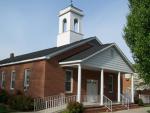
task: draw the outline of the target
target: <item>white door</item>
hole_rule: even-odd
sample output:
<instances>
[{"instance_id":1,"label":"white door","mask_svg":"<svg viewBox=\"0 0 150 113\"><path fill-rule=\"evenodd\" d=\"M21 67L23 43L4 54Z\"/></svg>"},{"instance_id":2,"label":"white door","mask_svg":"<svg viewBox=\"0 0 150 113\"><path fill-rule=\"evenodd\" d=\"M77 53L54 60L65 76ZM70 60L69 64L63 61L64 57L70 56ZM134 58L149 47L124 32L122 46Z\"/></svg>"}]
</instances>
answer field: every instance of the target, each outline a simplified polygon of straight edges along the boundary
<instances>
[{"instance_id":1,"label":"white door","mask_svg":"<svg viewBox=\"0 0 150 113\"><path fill-rule=\"evenodd\" d=\"M96 80L87 80L87 101L90 102L97 102L98 96L98 81Z\"/></svg>"}]
</instances>

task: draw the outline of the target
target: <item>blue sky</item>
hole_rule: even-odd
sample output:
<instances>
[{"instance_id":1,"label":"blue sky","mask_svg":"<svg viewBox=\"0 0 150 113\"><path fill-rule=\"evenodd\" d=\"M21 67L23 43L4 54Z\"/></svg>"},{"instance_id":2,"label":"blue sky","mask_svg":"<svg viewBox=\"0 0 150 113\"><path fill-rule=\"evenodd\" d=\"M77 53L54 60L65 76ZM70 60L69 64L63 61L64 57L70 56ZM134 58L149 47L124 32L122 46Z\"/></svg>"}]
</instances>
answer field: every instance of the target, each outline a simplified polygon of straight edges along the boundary
<instances>
[{"instance_id":1,"label":"blue sky","mask_svg":"<svg viewBox=\"0 0 150 113\"><path fill-rule=\"evenodd\" d=\"M70 0L0 0L0 50L1 54L0 55L0 59L4 58L9 57L9 54L13 52L17 55L23 54L35 51L52 47L56 46L56 43L58 31L58 12L70 4ZM126 0L74 0L74 5L84 11L85 16L83 20L83 30L85 38L93 36L97 36L103 43L110 43L115 42L122 50L129 59L129 60L133 62L132 56L129 49L126 44L122 37L123 33L123 28L126 22L126 17L128 13L128 1Z\"/></svg>"}]
</instances>

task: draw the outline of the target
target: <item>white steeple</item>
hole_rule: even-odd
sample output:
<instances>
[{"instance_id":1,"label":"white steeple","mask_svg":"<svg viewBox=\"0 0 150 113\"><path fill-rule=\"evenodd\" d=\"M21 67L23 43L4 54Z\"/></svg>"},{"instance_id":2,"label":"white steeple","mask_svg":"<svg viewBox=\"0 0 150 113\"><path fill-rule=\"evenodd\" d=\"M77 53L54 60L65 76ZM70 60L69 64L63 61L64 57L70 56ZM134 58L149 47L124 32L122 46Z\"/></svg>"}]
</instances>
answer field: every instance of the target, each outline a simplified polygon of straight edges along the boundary
<instances>
[{"instance_id":1,"label":"white steeple","mask_svg":"<svg viewBox=\"0 0 150 113\"><path fill-rule=\"evenodd\" d=\"M77 8L72 5L70 5L70 6L64 9L59 12L59 33L57 39L57 47L64 45L69 44L73 42L81 40L83 38L82 29L82 25L83 11Z\"/></svg>"}]
</instances>

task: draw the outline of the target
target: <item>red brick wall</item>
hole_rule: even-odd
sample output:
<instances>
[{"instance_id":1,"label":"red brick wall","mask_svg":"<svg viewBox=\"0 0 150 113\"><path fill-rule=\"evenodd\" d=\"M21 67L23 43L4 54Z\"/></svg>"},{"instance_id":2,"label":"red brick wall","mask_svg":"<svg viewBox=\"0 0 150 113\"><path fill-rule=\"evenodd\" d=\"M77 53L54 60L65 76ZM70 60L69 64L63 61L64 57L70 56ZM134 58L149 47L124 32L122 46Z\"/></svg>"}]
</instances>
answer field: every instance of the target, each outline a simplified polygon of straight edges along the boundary
<instances>
[{"instance_id":1,"label":"red brick wall","mask_svg":"<svg viewBox=\"0 0 150 113\"><path fill-rule=\"evenodd\" d=\"M6 74L6 89L9 93L10 92L10 88L11 76L11 71L14 70L16 71L16 76L15 87L15 91L19 90L23 92L24 74L25 69L31 69L30 83L29 92L28 90L28 95L30 95L34 97L43 97L44 95L44 83L45 75L44 77L45 73L45 61L37 61L35 62L34 62L23 64L14 65L0 68L0 72L4 71Z\"/></svg>"},{"instance_id":2,"label":"red brick wall","mask_svg":"<svg viewBox=\"0 0 150 113\"><path fill-rule=\"evenodd\" d=\"M112 100L117 100L117 95L118 87L117 89L118 83L117 85L118 79L117 78L117 74L112 73L104 72L104 95L105 95L111 99ZM108 79L109 75L113 75L113 93L110 93L109 90L108 86L109 80Z\"/></svg>"},{"instance_id":3,"label":"red brick wall","mask_svg":"<svg viewBox=\"0 0 150 113\"><path fill-rule=\"evenodd\" d=\"M131 88L131 79L126 79L124 74L122 74L122 81L123 83L122 88L123 92L124 92L129 88Z\"/></svg>"},{"instance_id":4,"label":"red brick wall","mask_svg":"<svg viewBox=\"0 0 150 113\"><path fill-rule=\"evenodd\" d=\"M51 60L46 62L46 66L45 81L45 85L44 89L45 87L44 94L45 92L44 96L57 95L61 93L65 93L64 85L65 79L64 81L65 77L65 72L60 66L56 60Z\"/></svg>"},{"instance_id":5,"label":"red brick wall","mask_svg":"<svg viewBox=\"0 0 150 113\"><path fill-rule=\"evenodd\" d=\"M117 100L117 74L106 72L104 74L104 88L105 86L104 90L104 94L109 97L109 98L113 100ZM99 92L100 86L100 73L101 75L100 71L95 71L82 69L82 82L81 91L81 95L86 95L87 91L86 93L87 89L87 80L89 79L98 80L98 95L100 91ZM73 68L72 71L73 69L73 92L70 94L67 95L76 95L77 93L77 85L78 81L77 83L78 75L77 68ZM108 88L108 79L107 79L110 74L113 75L114 80L113 84L114 83L113 87L114 89L113 95L112 93L109 93Z\"/></svg>"}]
</instances>

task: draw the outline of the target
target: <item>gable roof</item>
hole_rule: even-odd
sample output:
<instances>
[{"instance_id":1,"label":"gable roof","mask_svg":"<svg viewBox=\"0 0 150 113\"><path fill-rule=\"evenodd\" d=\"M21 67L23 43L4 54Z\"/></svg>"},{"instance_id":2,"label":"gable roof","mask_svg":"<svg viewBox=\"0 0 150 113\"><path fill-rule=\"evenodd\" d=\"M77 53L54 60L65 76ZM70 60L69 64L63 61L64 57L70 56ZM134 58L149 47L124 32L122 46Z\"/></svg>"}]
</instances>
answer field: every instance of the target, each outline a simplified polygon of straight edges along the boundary
<instances>
[{"instance_id":1,"label":"gable roof","mask_svg":"<svg viewBox=\"0 0 150 113\"><path fill-rule=\"evenodd\" d=\"M22 63L24 60L25 62L29 61L43 59L48 59L56 55L61 53L62 52L66 51L73 48L85 43L95 39L99 41L96 37L89 37L91 38L84 39L73 43L58 47L55 47L51 48L38 51L22 55L16 56L13 58L8 58L0 61L0 66L3 66L12 64L16 64L18 62ZM99 42L100 44L102 43L100 42Z\"/></svg>"},{"instance_id":2,"label":"gable roof","mask_svg":"<svg viewBox=\"0 0 150 113\"><path fill-rule=\"evenodd\" d=\"M118 46L114 43L109 43L111 44L103 44L99 46L95 45L92 47L88 49L87 50L73 56L68 58L61 61L60 64L75 63L77 62L78 63L85 61L98 54L112 47L115 47L116 49L123 59L132 70L134 73L134 67L133 69L132 64L124 54Z\"/></svg>"},{"instance_id":3,"label":"gable roof","mask_svg":"<svg viewBox=\"0 0 150 113\"><path fill-rule=\"evenodd\" d=\"M106 44L98 45L94 42L95 45L94 45L90 48L77 54L70 57L62 60L61 62L65 62L78 60L82 60L90 56L91 55L92 55L97 52L105 48L110 46L112 44Z\"/></svg>"}]
</instances>

